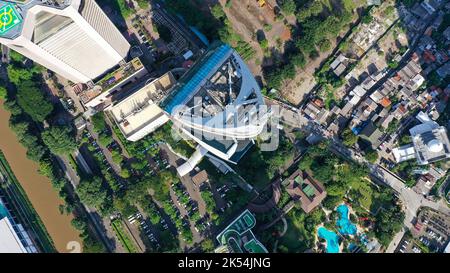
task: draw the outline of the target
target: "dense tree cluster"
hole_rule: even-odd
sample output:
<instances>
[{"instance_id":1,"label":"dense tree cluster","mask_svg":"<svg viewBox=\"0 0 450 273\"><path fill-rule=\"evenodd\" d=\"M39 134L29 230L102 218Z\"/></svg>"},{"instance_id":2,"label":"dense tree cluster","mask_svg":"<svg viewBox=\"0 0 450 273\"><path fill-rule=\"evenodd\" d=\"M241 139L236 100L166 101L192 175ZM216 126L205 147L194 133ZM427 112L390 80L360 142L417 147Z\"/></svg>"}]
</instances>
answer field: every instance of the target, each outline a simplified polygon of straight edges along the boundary
<instances>
[{"instance_id":1,"label":"dense tree cluster","mask_svg":"<svg viewBox=\"0 0 450 273\"><path fill-rule=\"evenodd\" d=\"M331 41L337 37L344 27L350 23L352 19L352 11L354 4L344 0L340 1L344 9L340 10L331 8L330 2L326 0L321 1L310 1L298 8L293 5L299 24L294 36L295 47L287 52L285 58L286 62L280 62L273 67L265 70L265 78L268 86L273 88L280 89L286 80L292 80L296 74L296 69L304 67L307 62L307 58L314 59L319 56L318 51L325 52L331 50L332 45ZM291 4L287 4L291 8ZM291 61L295 59L295 63ZM288 3L291 1L284 1Z\"/></svg>"},{"instance_id":2,"label":"dense tree cluster","mask_svg":"<svg viewBox=\"0 0 450 273\"><path fill-rule=\"evenodd\" d=\"M403 226L403 223L405 216L400 205L398 204L393 204L388 208L380 210L376 216L375 227L374 231L377 238L381 245L387 247L392 240L395 234L399 232Z\"/></svg>"},{"instance_id":3,"label":"dense tree cluster","mask_svg":"<svg viewBox=\"0 0 450 273\"><path fill-rule=\"evenodd\" d=\"M5 94L5 100L4 106L11 114L9 124L12 131L16 134L19 141L27 150L27 157L39 163L39 172L50 179L53 187L58 191L60 196L64 201L64 205L59 206L61 213L72 213L80 204L77 199L67 193L65 186L69 184L63 171L59 168L53 153L60 154L64 154L72 150L76 147L75 140L71 133L71 129L70 125L66 127L55 126L50 122L47 129L43 130L43 121L50 116L53 111L53 105L49 102L41 89L43 81L40 73L42 69L40 66L24 67L24 57L15 52L11 52L11 58L12 62L8 65L7 70L10 81L13 85ZM80 237L83 242L83 252L101 252L105 251L104 246L93 237L92 232L86 225L87 220L78 214L76 214L72 225L81 232ZM1 86L0 90L6 90L5 86Z\"/></svg>"},{"instance_id":4,"label":"dense tree cluster","mask_svg":"<svg viewBox=\"0 0 450 273\"><path fill-rule=\"evenodd\" d=\"M39 122L43 122L48 115L53 111L53 106L44 96L42 92L34 82L30 80L23 80L18 83L17 88L17 95L16 93L17 102L22 109L35 121Z\"/></svg>"},{"instance_id":5,"label":"dense tree cluster","mask_svg":"<svg viewBox=\"0 0 450 273\"><path fill-rule=\"evenodd\" d=\"M76 141L71 129L67 127L58 126L54 126L48 128L43 131L42 136L43 141L47 146L53 154L62 155L68 154L74 151L77 147Z\"/></svg>"},{"instance_id":6,"label":"dense tree cluster","mask_svg":"<svg viewBox=\"0 0 450 273\"><path fill-rule=\"evenodd\" d=\"M260 147L254 147L248 152L244 156L237 167L238 172L240 173L245 180L254 185L261 186L265 185L277 175L288 161L293 159L295 150L291 141L290 141L284 136L280 134L280 140L278 148L273 151L269 151L261 152Z\"/></svg>"},{"instance_id":7,"label":"dense tree cluster","mask_svg":"<svg viewBox=\"0 0 450 273\"><path fill-rule=\"evenodd\" d=\"M81 201L88 206L94 208L99 211L103 211L108 205L108 195L107 188L103 184L102 180L98 177L94 177L91 179L87 179L80 181L80 182L76 189L78 195Z\"/></svg>"}]
</instances>

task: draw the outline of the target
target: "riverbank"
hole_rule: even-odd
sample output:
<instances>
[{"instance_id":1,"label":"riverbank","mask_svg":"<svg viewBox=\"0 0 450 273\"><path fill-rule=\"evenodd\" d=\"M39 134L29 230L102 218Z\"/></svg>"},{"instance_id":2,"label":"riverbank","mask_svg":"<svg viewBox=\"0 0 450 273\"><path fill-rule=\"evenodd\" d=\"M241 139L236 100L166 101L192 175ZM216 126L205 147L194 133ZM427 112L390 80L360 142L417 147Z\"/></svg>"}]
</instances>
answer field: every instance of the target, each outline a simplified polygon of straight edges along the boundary
<instances>
[{"instance_id":1,"label":"riverbank","mask_svg":"<svg viewBox=\"0 0 450 273\"><path fill-rule=\"evenodd\" d=\"M9 128L9 120L10 114L3 107L3 101L0 100L0 150L2 150L13 172L35 210L38 214L52 239L58 252L68 252L67 243L75 241L81 243L78 232L71 226L72 215L61 214L59 210L59 206L64 204L57 193L53 188L49 179L38 172L38 164L26 157L26 150L18 141L15 135Z\"/></svg>"},{"instance_id":2,"label":"riverbank","mask_svg":"<svg viewBox=\"0 0 450 273\"><path fill-rule=\"evenodd\" d=\"M7 195L8 201L14 205L16 214L21 220L21 222L25 224L26 228L32 231L34 235L34 240L37 244L40 250L47 253L54 252L56 251L52 240L40 218L29 200L20 184L11 169L2 151L0 149L0 172L3 182L2 187Z\"/></svg>"}]
</instances>

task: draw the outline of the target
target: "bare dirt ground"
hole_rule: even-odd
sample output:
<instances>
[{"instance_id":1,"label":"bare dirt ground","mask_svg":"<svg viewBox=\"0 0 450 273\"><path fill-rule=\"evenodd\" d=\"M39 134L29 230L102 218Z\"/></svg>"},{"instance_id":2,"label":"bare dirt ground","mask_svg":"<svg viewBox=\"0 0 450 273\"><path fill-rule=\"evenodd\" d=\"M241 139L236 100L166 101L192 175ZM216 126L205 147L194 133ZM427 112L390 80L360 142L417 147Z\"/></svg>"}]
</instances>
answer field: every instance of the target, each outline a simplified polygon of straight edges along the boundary
<instances>
[{"instance_id":1,"label":"bare dirt ground","mask_svg":"<svg viewBox=\"0 0 450 273\"><path fill-rule=\"evenodd\" d=\"M282 21L276 21L273 7L276 6L275 1L267 1L267 3L264 7L260 7L256 0L232 0L232 4L229 8L225 7L227 0L219 0L218 2L221 4L229 20L232 24L233 30L242 37L242 39L250 44L256 51L254 58L248 62L248 64L252 72L257 76L262 76L262 65L266 65L271 63L271 61L266 59L264 64L262 64L263 59L265 59L264 53L260 46L259 41L265 38L268 42L269 48L275 48L279 53L283 53L283 43L291 38L289 27ZM209 0L207 1L216 4L217 0ZM295 21L295 18L292 16L288 21Z\"/></svg>"},{"instance_id":2,"label":"bare dirt ground","mask_svg":"<svg viewBox=\"0 0 450 273\"><path fill-rule=\"evenodd\" d=\"M360 62L351 73L353 77L357 79L360 75L366 72L370 74L374 71L369 71L371 66L375 65L379 72L388 66L387 61L389 55L393 56L399 52L401 46L408 46L408 40L404 32L398 27L393 27L378 43L377 48L372 48L367 54Z\"/></svg>"}]
</instances>

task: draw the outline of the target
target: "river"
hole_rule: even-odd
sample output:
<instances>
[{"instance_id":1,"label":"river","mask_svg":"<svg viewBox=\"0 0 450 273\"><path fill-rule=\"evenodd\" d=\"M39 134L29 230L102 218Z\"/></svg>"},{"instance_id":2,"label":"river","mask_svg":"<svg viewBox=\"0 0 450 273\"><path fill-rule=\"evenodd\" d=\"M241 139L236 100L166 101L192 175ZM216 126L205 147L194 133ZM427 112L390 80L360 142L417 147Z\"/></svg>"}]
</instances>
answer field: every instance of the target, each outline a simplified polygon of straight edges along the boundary
<instances>
[{"instance_id":1,"label":"river","mask_svg":"<svg viewBox=\"0 0 450 273\"><path fill-rule=\"evenodd\" d=\"M38 173L38 164L26 157L26 150L18 141L15 135L8 126L8 122L10 114L3 107L3 101L0 99L0 148L3 152L13 171L28 197L44 224L55 245L58 252L68 252L67 244L72 241L77 241L81 243L79 236L79 232L72 227L71 222L73 215L61 215L59 211L59 205L63 204L63 200L61 200L56 190L54 190L49 179L43 176Z\"/></svg>"}]
</instances>

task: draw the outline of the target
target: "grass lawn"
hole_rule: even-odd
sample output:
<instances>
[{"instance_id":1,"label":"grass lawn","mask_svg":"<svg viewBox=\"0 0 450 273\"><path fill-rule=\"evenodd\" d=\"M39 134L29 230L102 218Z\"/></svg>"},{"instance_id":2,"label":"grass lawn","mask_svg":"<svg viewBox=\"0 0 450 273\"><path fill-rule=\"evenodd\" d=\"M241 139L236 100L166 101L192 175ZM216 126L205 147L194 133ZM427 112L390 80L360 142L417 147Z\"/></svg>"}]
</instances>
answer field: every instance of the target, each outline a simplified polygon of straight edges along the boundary
<instances>
[{"instance_id":1,"label":"grass lawn","mask_svg":"<svg viewBox=\"0 0 450 273\"><path fill-rule=\"evenodd\" d=\"M126 231L125 231L122 223L121 220L117 219L113 221L112 220L111 224L117 236L125 249L130 253L137 253L137 251L136 247Z\"/></svg>"},{"instance_id":2,"label":"grass lawn","mask_svg":"<svg viewBox=\"0 0 450 273\"><path fill-rule=\"evenodd\" d=\"M280 239L278 244L278 248L280 248L280 246L284 246L288 249L289 253L294 253L303 252L308 248L301 236L301 231L294 223L289 217L286 219L288 224L288 228L285 235L281 238Z\"/></svg>"}]
</instances>

